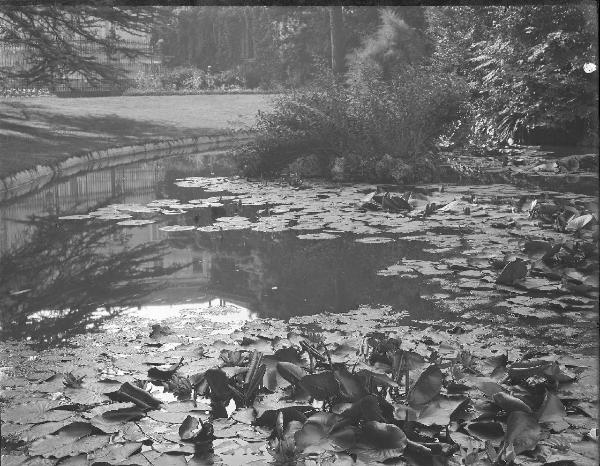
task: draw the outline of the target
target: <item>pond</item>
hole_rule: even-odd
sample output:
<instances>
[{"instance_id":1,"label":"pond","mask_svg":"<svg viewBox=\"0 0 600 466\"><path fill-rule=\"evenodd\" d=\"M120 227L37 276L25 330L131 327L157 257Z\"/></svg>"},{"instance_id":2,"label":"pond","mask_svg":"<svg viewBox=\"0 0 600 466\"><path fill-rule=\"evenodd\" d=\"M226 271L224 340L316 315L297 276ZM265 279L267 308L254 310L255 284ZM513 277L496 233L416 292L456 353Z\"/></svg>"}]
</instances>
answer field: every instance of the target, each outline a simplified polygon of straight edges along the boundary
<instances>
[{"instance_id":1,"label":"pond","mask_svg":"<svg viewBox=\"0 0 600 466\"><path fill-rule=\"evenodd\" d=\"M506 253L522 254L523 244L530 238L558 238L566 235L539 227L525 209L514 208L518 200L548 197L586 208L596 201L592 196L524 190L507 185L462 186L414 186L416 212L430 202L457 204L426 218L412 213L373 212L360 208L361 201L374 186L327 183L251 183L233 176L231 159L224 151L191 155L179 155L82 174L55 183L31 195L0 206L0 242L2 285L2 335L48 343L58 343L77 333L102 330L104 323L123 312L157 321L192 310L202 318L237 323L260 317L287 318L326 312L341 313L362 306L391 306L399 318L413 324L501 322L517 326L528 339L540 338L539 329L545 326L545 341L562 340L575 335L590 343L578 349L593 352L596 344L589 324L597 318L594 292L577 296L562 287L560 278L540 271L519 288L500 287L494 283L498 271L492 264ZM587 274L570 267L566 273L596 289L597 262L589 266ZM228 316L218 315L225 304L229 305Z\"/></svg>"}]
</instances>

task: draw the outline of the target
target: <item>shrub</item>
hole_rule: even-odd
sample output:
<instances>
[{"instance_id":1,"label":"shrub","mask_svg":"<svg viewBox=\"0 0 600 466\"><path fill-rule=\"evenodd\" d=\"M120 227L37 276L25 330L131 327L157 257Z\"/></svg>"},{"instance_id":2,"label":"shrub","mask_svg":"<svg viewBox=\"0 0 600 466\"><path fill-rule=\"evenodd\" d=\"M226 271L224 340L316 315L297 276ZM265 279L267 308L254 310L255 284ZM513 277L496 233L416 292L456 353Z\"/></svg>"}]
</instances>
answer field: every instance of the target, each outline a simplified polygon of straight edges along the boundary
<instances>
[{"instance_id":1,"label":"shrub","mask_svg":"<svg viewBox=\"0 0 600 466\"><path fill-rule=\"evenodd\" d=\"M275 176L298 157L310 155L318 158L322 175L355 180L389 180L402 181L417 176L425 180L433 166L432 162L436 140L464 117L463 101L467 88L461 80L450 74L440 74L425 66L408 66L389 81L374 79L367 85L344 85L331 78L325 78L311 89L289 93L276 100L273 112L259 114L256 130L258 134L256 140L238 152L242 169L248 176Z\"/></svg>"}]
</instances>

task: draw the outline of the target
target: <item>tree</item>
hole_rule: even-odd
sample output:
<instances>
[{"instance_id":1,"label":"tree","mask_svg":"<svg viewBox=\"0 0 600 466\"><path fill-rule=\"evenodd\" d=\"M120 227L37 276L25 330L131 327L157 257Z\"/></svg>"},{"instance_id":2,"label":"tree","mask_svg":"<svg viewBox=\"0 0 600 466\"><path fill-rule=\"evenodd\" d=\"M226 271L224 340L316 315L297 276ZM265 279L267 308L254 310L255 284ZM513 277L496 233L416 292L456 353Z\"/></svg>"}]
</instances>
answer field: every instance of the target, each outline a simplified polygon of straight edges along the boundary
<instances>
[{"instance_id":1,"label":"tree","mask_svg":"<svg viewBox=\"0 0 600 466\"><path fill-rule=\"evenodd\" d=\"M27 66L19 69L0 67L0 79L17 78L25 80L28 84L45 85L52 85L67 81L69 74L78 73L92 84L98 84L103 81L117 82L124 77L124 71L107 60L101 60L101 56L120 55L131 58L147 52L129 46L121 41L122 36L137 37L150 33L158 20L158 9L153 7L146 8L124 5L111 0L101 0L93 4L81 4L73 1L52 5L21 2L4 2L0 4L0 46L17 46L25 51Z\"/></svg>"},{"instance_id":2,"label":"tree","mask_svg":"<svg viewBox=\"0 0 600 466\"><path fill-rule=\"evenodd\" d=\"M339 6L333 6L329 7L330 28L331 44L331 63L333 72L337 74L343 74L345 67L345 44L343 18L342 8L340 4Z\"/></svg>"},{"instance_id":3,"label":"tree","mask_svg":"<svg viewBox=\"0 0 600 466\"><path fill-rule=\"evenodd\" d=\"M592 144L597 137L597 113L598 109L597 72L585 73L584 66L587 62L596 63L598 34L595 8L588 5L568 5L531 5L500 7L431 7L428 12L429 33L438 46L435 56L443 69L454 70L468 78L474 92L473 107L476 133L486 138L503 142L509 138L531 143L574 144L590 137Z\"/></svg>"}]
</instances>

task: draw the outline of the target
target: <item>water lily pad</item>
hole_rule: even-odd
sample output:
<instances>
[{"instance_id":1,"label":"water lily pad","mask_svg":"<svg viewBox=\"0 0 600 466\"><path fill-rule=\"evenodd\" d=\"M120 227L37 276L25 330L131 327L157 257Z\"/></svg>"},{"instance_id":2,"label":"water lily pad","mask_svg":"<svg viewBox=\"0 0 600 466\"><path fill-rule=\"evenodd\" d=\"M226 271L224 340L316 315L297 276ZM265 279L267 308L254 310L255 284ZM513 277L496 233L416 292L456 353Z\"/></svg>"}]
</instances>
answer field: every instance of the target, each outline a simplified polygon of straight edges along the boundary
<instances>
[{"instance_id":1,"label":"water lily pad","mask_svg":"<svg viewBox=\"0 0 600 466\"><path fill-rule=\"evenodd\" d=\"M142 219L131 219L133 220L129 220L119 221L117 224L121 226L135 227L142 226L154 223L156 222L154 220Z\"/></svg>"},{"instance_id":2,"label":"water lily pad","mask_svg":"<svg viewBox=\"0 0 600 466\"><path fill-rule=\"evenodd\" d=\"M393 238L385 237L379 237L375 236L373 237L369 237L359 238L354 241L358 243L369 244L380 244L392 242L395 240Z\"/></svg>"},{"instance_id":3,"label":"water lily pad","mask_svg":"<svg viewBox=\"0 0 600 466\"><path fill-rule=\"evenodd\" d=\"M299 235L297 237L298 239L309 240L324 240L335 239L339 238L339 236L334 234L326 233L322 232L324 233L305 234Z\"/></svg>"},{"instance_id":4,"label":"water lily pad","mask_svg":"<svg viewBox=\"0 0 600 466\"><path fill-rule=\"evenodd\" d=\"M73 215L61 216L57 218L60 220L85 220L93 218L90 215L86 214L75 214L77 215Z\"/></svg>"},{"instance_id":5,"label":"water lily pad","mask_svg":"<svg viewBox=\"0 0 600 466\"><path fill-rule=\"evenodd\" d=\"M169 225L171 226L167 226L159 227L159 230L167 232L173 232L186 231L195 230L196 228L195 226L187 225Z\"/></svg>"}]
</instances>

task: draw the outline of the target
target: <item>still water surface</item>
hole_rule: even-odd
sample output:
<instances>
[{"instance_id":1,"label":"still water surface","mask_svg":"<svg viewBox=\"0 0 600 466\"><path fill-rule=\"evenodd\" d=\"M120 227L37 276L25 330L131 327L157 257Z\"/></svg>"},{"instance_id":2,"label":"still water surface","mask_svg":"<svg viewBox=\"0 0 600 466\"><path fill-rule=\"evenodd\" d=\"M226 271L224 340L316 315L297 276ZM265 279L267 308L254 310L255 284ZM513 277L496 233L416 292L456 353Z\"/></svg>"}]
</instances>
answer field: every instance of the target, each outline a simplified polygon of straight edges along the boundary
<instances>
[{"instance_id":1,"label":"still water surface","mask_svg":"<svg viewBox=\"0 0 600 466\"><path fill-rule=\"evenodd\" d=\"M410 281L381 279L374 272L409 253L416 243L360 244L349 234L332 241L309 241L297 239L294 232L265 233L250 231L227 231L209 234L196 231L166 232L159 229L167 225L205 226L234 211L252 219L265 206L243 206L242 211L235 205L146 216L156 222L136 227L120 227L114 222L61 221L57 217L86 213L110 204L145 204L158 199L178 199L181 203L216 196L199 188L179 188L174 181L191 176L223 176L232 174L231 164L224 151L178 156L86 173L54 184L26 197L0 207L0 252L2 256L2 327L5 335L53 340L77 331L89 331L124 308L158 319L192 307L200 311L209 307L226 304L240 312L225 319L247 319L253 316L284 318L327 311L342 312L366 304L391 304L426 317L431 311L431 305L420 298L419 291Z\"/></svg>"}]
</instances>

